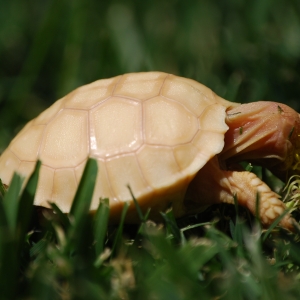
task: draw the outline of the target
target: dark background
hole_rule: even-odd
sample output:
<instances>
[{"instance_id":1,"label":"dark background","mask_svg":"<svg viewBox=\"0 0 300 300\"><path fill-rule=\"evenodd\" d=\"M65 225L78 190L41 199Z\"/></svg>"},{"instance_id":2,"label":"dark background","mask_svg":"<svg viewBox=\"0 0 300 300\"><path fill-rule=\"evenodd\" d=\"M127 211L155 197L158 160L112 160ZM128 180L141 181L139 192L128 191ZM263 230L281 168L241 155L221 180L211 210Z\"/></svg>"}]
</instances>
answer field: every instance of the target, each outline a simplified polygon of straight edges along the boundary
<instances>
[{"instance_id":1,"label":"dark background","mask_svg":"<svg viewBox=\"0 0 300 300\"><path fill-rule=\"evenodd\" d=\"M74 1L51 0L13 0L0 3L0 153L27 121L34 117L57 99L79 86L101 78L105 78L128 72L159 70L195 79L205 84L221 96L232 101L247 102L258 100L272 100L288 104L300 111L300 2L296 0L200 0L165 0L143 1L139 0L115 1L80 0Z\"/></svg>"}]
</instances>

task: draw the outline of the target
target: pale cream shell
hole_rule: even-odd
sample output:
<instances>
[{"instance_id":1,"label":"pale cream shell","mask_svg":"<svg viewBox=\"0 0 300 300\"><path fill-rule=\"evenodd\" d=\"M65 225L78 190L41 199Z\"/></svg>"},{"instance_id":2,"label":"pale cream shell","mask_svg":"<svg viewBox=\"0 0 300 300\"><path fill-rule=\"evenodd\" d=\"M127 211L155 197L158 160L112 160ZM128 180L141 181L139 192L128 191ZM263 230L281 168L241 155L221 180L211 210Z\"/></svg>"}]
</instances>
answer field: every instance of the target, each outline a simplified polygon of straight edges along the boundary
<instances>
[{"instance_id":1,"label":"pale cream shell","mask_svg":"<svg viewBox=\"0 0 300 300\"><path fill-rule=\"evenodd\" d=\"M37 193L35 199L35 205L49 207L48 201L54 202L65 212L69 211L79 181L88 157L97 158L99 169L91 210L97 209L100 198L109 197L112 215L119 213L124 202L132 200L127 185L129 184L134 194L143 208L150 206L157 210L164 209L169 201L173 201L176 215L182 214L184 209L182 203L183 196L188 184L198 171L214 156L222 151L224 144L224 134L228 128L225 122L225 110L231 103L215 95L210 89L195 81L159 72L147 72L127 74L109 79L100 80L81 87L56 102L35 119L28 123L12 141L0 158L0 179L9 186L14 170L28 179L38 158L42 161Z\"/></svg>"}]
</instances>

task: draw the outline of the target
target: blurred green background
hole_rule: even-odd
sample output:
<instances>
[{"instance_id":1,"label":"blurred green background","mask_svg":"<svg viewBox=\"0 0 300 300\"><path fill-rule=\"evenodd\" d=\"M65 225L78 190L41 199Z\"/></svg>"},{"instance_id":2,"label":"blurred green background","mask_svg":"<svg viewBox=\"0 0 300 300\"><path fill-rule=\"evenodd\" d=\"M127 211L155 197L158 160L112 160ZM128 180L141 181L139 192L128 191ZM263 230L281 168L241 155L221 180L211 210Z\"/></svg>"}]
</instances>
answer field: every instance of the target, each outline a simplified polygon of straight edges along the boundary
<instances>
[{"instance_id":1,"label":"blurred green background","mask_svg":"<svg viewBox=\"0 0 300 300\"><path fill-rule=\"evenodd\" d=\"M287 103L300 111L300 1L294 0L221 0L163 0L143 1L139 0L115 1L78 0L74 1L54 0L15 0L0 2L0 62L0 152L27 121L34 117L57 99L79 86L101 78L105 78L128 72L159 70L195 79L208 86L221 96L233 101L248 102L263 99Z\"/></svg>"}]
</instances>

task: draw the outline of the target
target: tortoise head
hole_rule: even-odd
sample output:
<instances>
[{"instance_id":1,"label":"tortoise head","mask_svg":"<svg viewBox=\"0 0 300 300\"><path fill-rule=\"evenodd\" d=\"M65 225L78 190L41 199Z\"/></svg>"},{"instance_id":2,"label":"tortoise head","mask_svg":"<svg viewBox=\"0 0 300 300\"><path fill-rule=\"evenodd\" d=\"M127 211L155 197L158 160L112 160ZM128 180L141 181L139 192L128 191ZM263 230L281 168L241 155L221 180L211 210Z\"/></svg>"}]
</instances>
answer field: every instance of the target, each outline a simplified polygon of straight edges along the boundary
<instances>
[{"instance_id":1,"label":"tortoise head","mask_svg":"<svg viewBox=\"0 0 300 300\"><path fill-rule=\"evenodd\" d=\"M273 102L262 101L243 105L227 110L226 122L229 128L225 135L225 144L224 149L220 155L221 161L225 161L228 167L236 162L245 161L266 167L277 176L281 179L285 181L287 177L293 174L300 174L300 115L294 110L286 105Z\"/></svg>"}]
</instances>

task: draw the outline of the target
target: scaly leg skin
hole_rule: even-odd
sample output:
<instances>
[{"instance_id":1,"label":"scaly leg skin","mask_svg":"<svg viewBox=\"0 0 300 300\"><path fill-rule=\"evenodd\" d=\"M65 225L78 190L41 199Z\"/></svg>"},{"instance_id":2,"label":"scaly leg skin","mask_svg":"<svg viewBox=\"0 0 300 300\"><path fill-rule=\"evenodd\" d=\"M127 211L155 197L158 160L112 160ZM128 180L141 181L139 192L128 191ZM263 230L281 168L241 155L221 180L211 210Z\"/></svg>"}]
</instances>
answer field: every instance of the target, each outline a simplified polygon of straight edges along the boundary
<instances>
[{"instance_id":1,"label":"scaly leg skin","mask_svg":"<svg viewBox=\"0 0 300 300\"><path fill-rule=\"evenodd\" d=\"M259 195L259 214L262 224L267 227L271 225L274 220L286 210L285 204L279 199L279 195L274 192L260 179L253 173L245 171L225 171L220 169L217 158L213 158L198 173L189 186L185 200L185 205L189 212L200 206L205 206L220 202L234 204L234 194L237 198L238 204L248 208L254 216L256 212L256 207L257 195ZM286 214L279 224L282 227L294 232L293 222L295 222L290 214Z\"/></svg>"},{"instance_id":2,"label":"scaly leg skin","mask_svg":"<svg viewBox=\"0 0 300 300\"><path fill-rule=\"evenodd\" d=\"M241 172L235 171L224 171L225 175L229 181L233 192L237 195L237 200L239 204L246 207L255 215L256 208L257 194L259 201L259 211L260 219L263 225L267 226L271 225L276 218L282 214L283 214L286 209L285 204L279 199L279 195L274 192L259 178L253 173L245 171ZM290 214L286 214L279 224L284 228L289 230L294 231L293 220ZM222 198L223 202L227 202L227 199L223 199ZM228 203L232 203L232 199L228 199L231 201Z\"/></svg>"}]
</instances>

